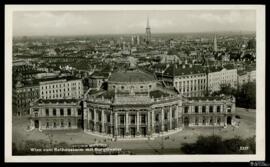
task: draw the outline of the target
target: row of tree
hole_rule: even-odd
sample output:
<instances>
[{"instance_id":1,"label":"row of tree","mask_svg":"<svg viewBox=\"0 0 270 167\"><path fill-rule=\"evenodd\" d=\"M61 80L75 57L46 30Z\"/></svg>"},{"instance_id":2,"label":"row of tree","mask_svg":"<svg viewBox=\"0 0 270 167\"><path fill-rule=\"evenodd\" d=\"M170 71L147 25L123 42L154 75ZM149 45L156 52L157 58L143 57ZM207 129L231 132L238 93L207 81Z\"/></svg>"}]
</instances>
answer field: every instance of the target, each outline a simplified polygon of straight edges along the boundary
<instances>
[{"instance_id":1,"label":"row of tree","mask_svg":"<svg viewBox=\"0 0 270 167\"><path fill-rule=\"evenodd\" d=\"M233 95L236 99L236 106L238 107L247 108L256 109L256 83L254 82L249 82L247 83L246 83L236 89L231 87L230 84L222 84L220 87L220 91L214 92L211 94L214 96L223 94L226 95Z\"/></svg>"},{"instance_id":2,"label":"row of tree","mask_svg":"<svg viewBox=\"0 0 270 167\"><path fill-rule=\"evenodd\" d=\"M220 136L216 136L212 135L214 136L199 136L196 142L194 143L184 143L181 148L181 152L188 154L255 154L256 152L255 136L245 139L240 138L242 137L236 137L229 139L223 140Z\"/></svg>"}]
</instances>

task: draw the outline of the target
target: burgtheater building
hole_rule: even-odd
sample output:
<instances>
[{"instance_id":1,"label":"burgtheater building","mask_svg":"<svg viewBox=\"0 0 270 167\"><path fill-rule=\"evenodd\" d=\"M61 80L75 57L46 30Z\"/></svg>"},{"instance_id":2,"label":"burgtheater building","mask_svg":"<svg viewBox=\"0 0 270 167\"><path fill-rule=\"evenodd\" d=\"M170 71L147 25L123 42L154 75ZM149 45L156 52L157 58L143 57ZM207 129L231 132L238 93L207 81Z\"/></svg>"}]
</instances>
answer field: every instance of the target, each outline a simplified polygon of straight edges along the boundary
<instances>
[{"instance_id":1,"label":"burgtheater building","mask_svg":"<svg viewBox=\"0 0 270 167\"><path fill-rule=\"evenodd\" d=\"M186 97L182 96L173 90L162 87L153 75L144 72L139 70L130 70L113 73L108 81L108 90L102 91L89 90L86 95L83 110L84 114L83 118L84 126L84 131L87 133L94 133L110 137L130 138L143 137L154 137L163 134L176 132L186 127L224 127L229 124L233 124L233 119L235 111L235 99L231 97Z\"/></svg>"},{"instance_id":2,"label":"burgtheater building","mask_svg":"<svg viewBox=\"0 0 270 167\"><path fill-rule=\"evenodd\" d=\"M71 129L82 128L85 133L94 134L106 137L130 139L133 138L142 138L153 137L161 135L173 133L189 127L226 127L227 125L234 124L235 106L235 101L234 97L185 97L173 89L165 88L152 74L136 69L121 71L112 73L108 80L108 88L105 90L99 90L91 88L86 92L83 99L78 99L76 103L73 99L69 105L69 101L58 102L55 100L36 102L31 108L31 117L32 125L45 130L62 129ZM42 120L42 126L38 126Z\"/></svg>"}]
</instances>

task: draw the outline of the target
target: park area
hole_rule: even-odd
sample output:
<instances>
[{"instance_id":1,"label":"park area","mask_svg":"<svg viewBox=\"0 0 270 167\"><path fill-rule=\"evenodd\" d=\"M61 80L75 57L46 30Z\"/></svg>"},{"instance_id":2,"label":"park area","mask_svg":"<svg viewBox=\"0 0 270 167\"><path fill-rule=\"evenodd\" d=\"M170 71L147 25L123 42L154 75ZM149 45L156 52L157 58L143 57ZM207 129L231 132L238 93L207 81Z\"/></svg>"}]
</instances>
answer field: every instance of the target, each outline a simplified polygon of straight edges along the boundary
<instances>
[{"instance_id":1,"label":"park area","mask_svg":"<svg viewBox=\"0 0 270 167\"><path fill-rule=\"evenodd\" d=\"M120 140L114 141L110 139L89 134L83 132L83 130L70 130L44 131L40 132L37 128L31 131L27 131L28 118L20 117L13 118L12 126L12 138L13 146L16 146L17 149L20 149L25 142L30 140L34 141L38 141L42 140L45 141L53 143L51 144L63 143L63 142L69 145L80 144L90 144L99 143L108 145L109 148L121 148L122 150L126 150L136 155L141 154L184 154L181 150L181 146L185 143L195 143L199 136L206 136L217 135L222 137L222 139L229 139L234 137L239 136L244 139L255 136L256 122L256 113L254 109L250 109L236 108L236 114L238 118L239 123L239 127L229 126L225 128L202 127L200 128L186 128L176 133L172 134L168 136L161 137L157 137L152 140Z\"/></svg>"}]
</instances>

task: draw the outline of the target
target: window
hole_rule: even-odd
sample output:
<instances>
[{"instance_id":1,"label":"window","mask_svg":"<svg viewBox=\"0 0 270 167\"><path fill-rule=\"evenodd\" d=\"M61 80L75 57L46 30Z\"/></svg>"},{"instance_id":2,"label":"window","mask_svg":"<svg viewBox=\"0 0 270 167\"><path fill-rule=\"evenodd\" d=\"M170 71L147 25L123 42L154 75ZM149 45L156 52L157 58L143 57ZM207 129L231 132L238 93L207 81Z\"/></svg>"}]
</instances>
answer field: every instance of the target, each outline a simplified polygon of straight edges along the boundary
<instances>
[{"instance_id":1,"label":"window","mask_svg":"<svg viewBox=\"0 0 270 167\"><path fill-rule=\"evenodd\" d=\"M168 118L168 112L165 112L164 115L164 119L167 120Z\"/></svg>"},{"instance_id":2,"label":"window","mask_svg":"<svg viewBox=\"0 0 270 167\"><path fill-rule=\"evenodd\" d=\"M121 86L122 91L124 88L124 86Z\"/></svg>"},{"instance_id":3,"label":"window","mask_svg":"<svg viewBox=\"0 0 270 167\"><path fill-rule=\"evenodd\" d=\"M204 116L202 122L204 126L205 123L205 118Z\"/></svg>"},{"instance_id":4,"label":"window","mask_svg":"<svg viewBox=\"0 0 270 167\"><path fill-rule=\"evenodd\" d=\"M68 127L71 127L71 122L69 120L68 125Z\"/></svg>"},{"instance_id":5,"label":"window","mask_svg":"<svg viewBox=\"0 0 270 167\"><path fill-rule=\"evenodd\" d=\"M195 106L195 113L198 113L198 106Z\"/></svg>"},{"instance_id":6,"label":"window","mask_svg":"<svg viewBox=\"0 0 270 167\"><path fill-rule=\"evenodd\" d=\"M229 112L231 112L231 107L229 106L227 106L227 112L231 113Z\"/></svg>"},{"instance_id":7,"label":"window","mask_svg":"<svg viewBox=\"0 0 270 167\"><path fill-rule=\"evenodd\" d=\"M120 124L124 124L124 115L120 115Z\"/></svg>"},{"instance_id":8,"label":"window","mask_svg":"<svg viewBox=\"0 0 270 167\"><path fill-rule=\"evenodd\" d=\"M64 110L62 109L60 109L60 115L63 116L64 114Z\"/></svg>"},{"instance_id":9,"label":"window","mask_svg":"<svg viewBox=\"0 0 270 167\"><path fill-rule=\"evenodd\" d=\"M206 106L202 106L202 112L205 113L206 111Z\"/></svg>"},{"instance_id":10,"label":"window","mask_svg":"<svg viewBox=\"0 0 270 167\"><path fill-rule=\"evenodd\" d=\"M220 106L217 106L217 112L220 112Z\"/></svg>"},{"instance_id":11,"label":"window","mask_svg":"<svg viewBox=\"0 0 270 167\"><path fill-rule=\"evenodd\" d=\"M107 114L107 122L110 122L110 114Z\"/></svg>"},{"instance_id":12,"label":"window","mask_svg":"<svg viewBox=\"0 0 270 167\"><path fill-rule=\"evenodd\" d=\"M46 109L46 116L49 116L49 109Z\"/></svg>"},{"instance_id":13,"label":"window","mask_svg":"<svg viewBox=\"0 0 270 167\"><path fill-rule=\"evenodd\" d=\"M82 110L78 109L78 115L81 115L81 111Z\"/></svg>"},{"instance_id":14,"label":"window","mask_svg":"<svg viewBox=\"0 0 270 167\"><path fill-rule=\"evenodd\" d=\"M53 115L56 116L56 109L53 109Z\"/></svg>"},{"instance_id":15,"label":"window","mask_svg":"<svg viewBox=\"0 0 270 167\"><path fill-rule=\"evenodd\" d=\"M146 123L146 121L145 116L146 118L145 114L142 114L141 117L141 122L142 124Z\"/></svg>"},{"instance_id":16,"label":"window","mask_svg":"<svg viewBox=\"0 0 270 167\"><path fill-rule=\"evenodd\" d=\"M131 119L130 117L131 121L131 124L135 124L135 115L131 115Z\"/></svg>"},{"instance_id":17,"label":"window","mask_svg":"<svg viewBox=\"0 0 270 167\"><path fill-rule=\"evenodd\" d=\"M68 108L68 113L69 117L71 114L71 110L72 109Z\"/></svg>"},{"instance_id":18,"label":"window","mask_svg":"<svg viewBox=\"0 0 270 167\"><path fill-rule=\"evenodd\" d=\"M100 111L98 115L98 120L101 121L102 116Z\"/></svg>"},{"instance_id":19,"label":"window","mask_svg":"<svg viewBox=\"0 0 270 167\"><path fill-rule=\"evenodd\" d=\"M198 118L196 116L195 121L195 125L198 125Z\"/></svg>"},{"instance_id":20,"label":"window","mask_svg":"<svg viewBox=\"0 0 270 167\"><path fill-rule=\"evenodd\" d=\"M46 122L46 128L49 128L49 122Z\"/></svg>"},{"instance_id":21,"label":"window","mask_svg":"<svg viewBox=\"0 0 270 167\"><path fill-rule=\"evenodd\" d=\"M143 87L144 86L140 86L141 90Z\"/></svg>"},{"instance_id":22,"label":"window","mask_svg":"<svg viewBox=\"0 0 270 167\"><path fill-rule=\"evenodd\" d=\"M91 112L91 117L93 121L94 119L94 111L93 110L89 111Z\"/></svg>"},{"instance_id":23,"label":"window","mask_svg":"<svg viewBox=\"0 0 270 167\"><path fill-rule=\"evenodd\" d=\"M150 90L152 86L153 85L149 85Z\"/></svg>"},{"instance_id":24,"label":"window","mask_svg":"<svg viewBox=\"0 0 270 167\"><path fill-rule=\"evenodd\" d=\"M56 128L57 125L55 121L53 124L54 129L55 128Z\"/></svg>"},{"instance_id":25,"label":"window","mask_svg":"<svg viewBox=\"0 0 270 167\"><path fill-rule=\"evenodd\" d=\"M210 106L209 108L209 112L212 113L213 111L213 106Z\"/></svg>"},{"instance_id":26,"label":"window","mask_svg":"<svg viewBox=\"0 0 270 167\"><path fill-rule=\"evenodd\" d=\"M64 123L62 119L61 122L61 127L64 127Z\"/></svg>"},{"instance_id":27,"label":"window","mask_svg":"<svg viewBox=\"0 0 270 167\"><path fill-rule=\"evenodd\" d=\"M209 121L210 124L213 125L213 118L211 117Z\"/></svg>"},{"instance_id":28,"label":"window","mask_svg":"<svg viewBox=\"0 0 270 167\"><path fill-rule=\"evenodd\" d=\"M159 114L156 114L155 119L158 123L159 120Z\"/></svg>"},{"instance_id":29,"label":"window","mask_svg":"<svg viewBox=\"0 0 270 167\"><path fill-rule=\"evenodd\" d=\"M217 124L220 125L221 119L219 117L217 120Z\"/></svg>"},{"instance_id":30,"label":"window","mask_svg":"<svg viewBox=\"0 0 270 167\"><path fill-rule=\"evenodd\" d=\"M185 107L184 110L185 113L188 113L189 107Z\"/></svg>"}]
</instances>

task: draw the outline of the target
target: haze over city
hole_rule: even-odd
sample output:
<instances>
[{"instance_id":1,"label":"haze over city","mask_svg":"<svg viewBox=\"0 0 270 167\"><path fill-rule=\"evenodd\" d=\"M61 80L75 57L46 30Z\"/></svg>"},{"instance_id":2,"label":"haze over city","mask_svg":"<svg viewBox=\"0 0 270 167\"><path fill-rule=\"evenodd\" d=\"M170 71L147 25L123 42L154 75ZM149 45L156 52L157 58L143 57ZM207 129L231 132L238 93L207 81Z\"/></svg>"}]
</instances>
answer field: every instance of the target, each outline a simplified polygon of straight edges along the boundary
<instances>
[{"instance_id":1,"label":"haze over city","mask_svg":"<svg viewBox=\"0 0 270 167\"><path fill-rule=\"evenodd\" d=\"M256 12L252 10L210 10L188 11L37 11L22 11L14 12L13 19L13 36L33 36L54 35L58 36L73 35L113 34L140 34L145 33L145 30L147 17L149 17L150 25L152 33L174 33L197 32L204 32L249 31L256 31Z\"/></svg>"}]
</instances>

